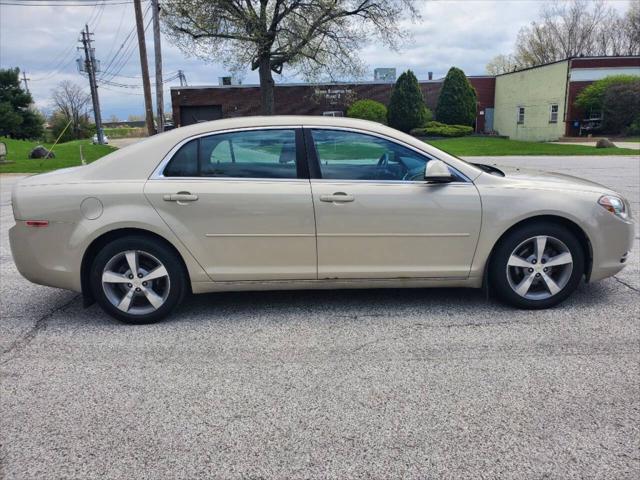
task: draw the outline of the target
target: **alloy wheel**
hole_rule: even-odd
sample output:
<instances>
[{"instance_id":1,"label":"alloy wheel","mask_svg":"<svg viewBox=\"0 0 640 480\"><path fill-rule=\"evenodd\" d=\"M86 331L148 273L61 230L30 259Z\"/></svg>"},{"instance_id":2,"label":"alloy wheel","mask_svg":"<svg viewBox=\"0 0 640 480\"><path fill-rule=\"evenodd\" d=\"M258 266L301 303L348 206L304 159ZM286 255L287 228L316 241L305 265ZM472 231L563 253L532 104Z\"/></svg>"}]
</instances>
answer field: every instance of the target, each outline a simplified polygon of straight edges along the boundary
<instances>
[{"instance_id":1,"label":"alloy wheel","mask_svg":"<svg viewBox=\"0 0 640 480\"><path fill-rule=\"evenodd\" d=\"M140 250L128 250L119 253L112 257L106 264L102 273L102 287L105 294L110 303L121 311L133 315L143 315L151 313L157 310L166 302L170 289L170 281L169 274L165 266L155 256Z\"/></svg>"},{"instance_id":2,"label":"alloy wheel","mask_svg":"<svg viewBox=\"0 0 640 480\"><path fill-rule=\"evenodd\" d=\"M545 300L552 297L561 291L569 282L573 269L573 258L569 249L563 242L552 236L541 235L529 238L518 245L508 258L506 272L509 284L515 293L524 298L531 300Z\"/></svg>"}]
</instances>

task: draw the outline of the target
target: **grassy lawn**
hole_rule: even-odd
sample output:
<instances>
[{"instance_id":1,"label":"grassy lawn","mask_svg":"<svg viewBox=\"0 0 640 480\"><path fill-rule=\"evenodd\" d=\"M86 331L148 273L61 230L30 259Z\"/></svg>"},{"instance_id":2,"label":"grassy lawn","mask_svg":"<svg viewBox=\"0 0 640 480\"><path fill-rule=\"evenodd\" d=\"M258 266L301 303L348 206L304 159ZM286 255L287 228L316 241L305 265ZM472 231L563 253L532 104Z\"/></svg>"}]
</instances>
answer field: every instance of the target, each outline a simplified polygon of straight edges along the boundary
<instances>
[{"instance_id":1,"label":"grassy lawn","mask_svg":"<svg viewBox=\"0 0 640 480\"><path fill-rule=\"evenodd\" d=\"M499 138L483 137L463 137L458 138L431 140L425 142L456 156L496 156L519 155L555 155L559 156L578 155L640 155L636 149L610 148L599 149L594 147L579 145L542 143L519 141Z\"/></svg>"},{"instance_id":2,"label":"grassy lawn","mask_svg":"<svg viewBox=\"0 0 640 480\"><path fill-rule=\"evenodd\" d=\"M115 148L107 145L93 145L90 140L80 140L57 144L53 152L57 158L49 159L29 159L28 155L33 148L41 143L40 142L16 140L0 137L0 141L6 144L8 153L7 160L15 162L8 164L0 164L0 173L40 173L57 169L81 165L80 154L80 145L82 145L83 154L86 162L89 163L115 150ZM52 144L43 144L46 148L50 148Z\"/></svg>"}]
</instances>

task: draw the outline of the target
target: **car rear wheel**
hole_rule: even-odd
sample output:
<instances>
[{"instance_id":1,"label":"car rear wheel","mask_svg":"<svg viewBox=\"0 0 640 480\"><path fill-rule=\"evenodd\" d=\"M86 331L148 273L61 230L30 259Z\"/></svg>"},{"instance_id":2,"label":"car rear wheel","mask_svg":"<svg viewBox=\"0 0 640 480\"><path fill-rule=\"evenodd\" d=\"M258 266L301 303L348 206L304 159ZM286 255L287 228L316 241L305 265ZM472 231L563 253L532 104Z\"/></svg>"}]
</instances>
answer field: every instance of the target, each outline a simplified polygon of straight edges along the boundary
<instances>
[{"instance_id":1,"label":"car rear wheel","mask_svg":"<svg viewBox=\"0 0 640 480\"><path fill-rule=\"evenodd\" d=\"M492 288L503 301L520 308L539 309L551 307L565 300L577 287L584 274L584 251L576 236L564 226L555 224L533 223L516 229L503 238L492 256L489 275Z\"/></svg>"},{"instance_id":2,"label":"car rear wheel","mask_svg":"<svg viewBox=\"0 0 640 480\"><path fill-rule=\"evenodd\" d=\"M141 324L157 322L164 318L178 306L184 298L186 290L186 276L183 266L173 251L161 242L141 236L120 238L108 244L99 252L94 260L91 272L91 285L94 296L103 309L112 316L126 323Z\"/></svg>"}]
</instances>

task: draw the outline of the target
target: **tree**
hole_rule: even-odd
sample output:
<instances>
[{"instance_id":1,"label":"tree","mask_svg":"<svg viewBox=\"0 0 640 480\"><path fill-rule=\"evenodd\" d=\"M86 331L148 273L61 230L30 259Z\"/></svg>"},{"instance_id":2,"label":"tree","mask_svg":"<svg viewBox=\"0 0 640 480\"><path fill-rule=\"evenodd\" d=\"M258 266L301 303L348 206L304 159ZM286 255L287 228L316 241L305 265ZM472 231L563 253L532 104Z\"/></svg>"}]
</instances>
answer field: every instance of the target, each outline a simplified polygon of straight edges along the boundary
<instances>
[{"instance_id":1,"label":"tree","mask_svg":"<svg viewBox=\"0 0 640 480\"><path fill-rule=\"evenodd\" d=\"M22 89L19 77L20 70L16 68L14 69L0 69L0 135L18 139L27 139L38 138L42 136L44 120L40 114L32 106L33 101L30 94Z\"/></svg>"},{"instance_id":2,"label":"tree","mask_svg":"<svg viewBox=\"0 0 640 480\"><path fill-rule=\"evenodd\" d=\"M640 77L637 77L637 81L612 85L607 88L604 94L602 110L603 128L605 132L617 134L624 132L639 116L640 108Z\"/></svg>"},{"instance_id":3,"label":"tree","mask_svg":"<svg viewBox=\"0 0 640 480\"><path fill-rule=\"evenodd\" d=\"M463 71L453 66L448 72L441 89L436 110L436 117L439 122L451 125L464 125L473 126L476 118L477 104L477 96L475 90L468 80Z\"/></svg>"},{"instance_id":4,"label":"tree","mask_svg":"<svg viewBox=\"0 0 640 480\"><path fill-rule=\"evenodd\" d=\"M392 127L402 131L407 132L415 128L422 127L429 120L427 110L422 93L417 78L411 70L407 70L406 72L402 73L396 82L392 92L388 108L388 124Z\"/></svg>"},{"instance_id":5,"label":"tree","mask_svg":"<svg viewBox=\"0 0 640 480\"><path fill-rule=\"evenodd\" d=\"M365 99L354 102L347 111L347 117L363 119L385 124L387 123L387 109L384 104L373 100Z\"/></svg>"},{"instance_id":6,"label":"tree","mask_svg":"<svg viewBox=\"0 0 640 480\"><path fill-rule=\"evenodd\" d=\"M79 139L89 137L88 124L88 120L86 114L86 107L91 103L91 98L89 94L85 92L83 88L72 82L66 80L59 83L57 88L52 93L52 99L57 111L64 120L65 125L70 122L67 139Z\"/></svg>"},{"instance_id":7,"label":"tree","mask_svg":"<svg viewBox=\"0 0 640 480\"><path fill-rule=\"evenodd\" d=\"M251 70L258 70L260 79L262 112L266 114L274 113L274 87L273 72L281 74L285 65L308 78L314 78L327 73L332 79L335 75L358 76L363 72L363 65L357 54L358 47L374 34L392 48L403 35L399 24L405 12L417 17L413 0L173 0L163 3L163 24L170 37L184 52L208 60L221 59L232 72L239 72L250 66Z\"/></svg>"},{"instance_id":8,"label":"tree","mask_svg":"<svg viewBox=\"0 0 640 480\"><path fill-rule=\"evenodd\" d=\"M612 75L596 81L589 85L580 92L576 98L575 103L576 106L586 112L593 111L602 111L605 95L608 89L613 86L634 83L640 81L640 77L631 75Z\"/></svg>"},{"instance_id":9,"label":"tree","mask_svg":"<svg viewBox=\"0 0 640 480\"><path fill-rule=\"evenodd\" d=\"M497 75L505 73L511 72L519 68L518 63L516 59L512 54L504 55L500 54L493 58L486 66L486 70L487 74L492 75Z\"/></svg>"},{"instance_id":10,"label":"tree","mask_svg":"<svg viewBox=\"0 0 640 480\"><path fill-rule=\"evenodd\" d=\"M69 123L69 119L61 110L55 110L49 117L49 126L54 140L60 138L59 142L65 142L83 138L91 137L96 131L94 124L90 123L88 114L85 113L80 115L77 123L75 129Z\"/></svg>"},{"instance_id":11,"label":"tree","mask_svg":"<svg viewBox=\"0 0 640 480\"><path fill-rule=\"evenodd\" d=\"M548 63L572 57L602 55L640 55L640 4L630 1L630 8L623 17L616 10L607 5L604 0L573 0L544 4L540 14L540 19L521 29L516 40L514 54L495 58L487 65L487 70L500 73Z\"/></svg>"}]
</instances>

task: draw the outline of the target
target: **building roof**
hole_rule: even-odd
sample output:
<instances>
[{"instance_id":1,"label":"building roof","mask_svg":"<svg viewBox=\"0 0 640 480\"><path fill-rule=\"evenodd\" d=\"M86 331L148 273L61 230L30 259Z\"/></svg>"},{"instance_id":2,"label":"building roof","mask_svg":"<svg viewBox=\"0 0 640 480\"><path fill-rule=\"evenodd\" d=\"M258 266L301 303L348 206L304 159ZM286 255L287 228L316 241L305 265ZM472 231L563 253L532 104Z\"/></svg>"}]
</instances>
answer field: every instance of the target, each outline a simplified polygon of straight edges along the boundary
<instances>
[{"instance_id":1,"label":"building roof","mask_svg":"<svg viewBox=\"0 0 640 480\"><path fill-rule=\"evenodd\" d=\"M524 68L496 75L496 77L508 75L525 71L537 68L545 67L551 65L564 62L568 62L572 60L597 60L626 59L631 59L636 58L640 60L640 56L632 55L624 55L622 56L579 56L569 57L551 62L539 65Z\"/></svg>"},{"instance_id":2,"label":"building roof","mask_svg":"<svg viewBox=\"0 0 640 480\"><path fill-rule=\"evenodd\" d=\"M277 87L304 87L315 86L320 87L362 85L393 85L396 81L382 81L378 80L368 81L355 81L328 82L292 83L278 83L274 85ZM239 85L203 85L181 86L170 86L171 90L206 89L226 89L249 88L259 88L260 84L243 84ZM444 82L444 77L431 80L417 80L421 84L436 84ZM493 75L473 75L466 78L493 78Z\"/></svg>"}]
</instances>

